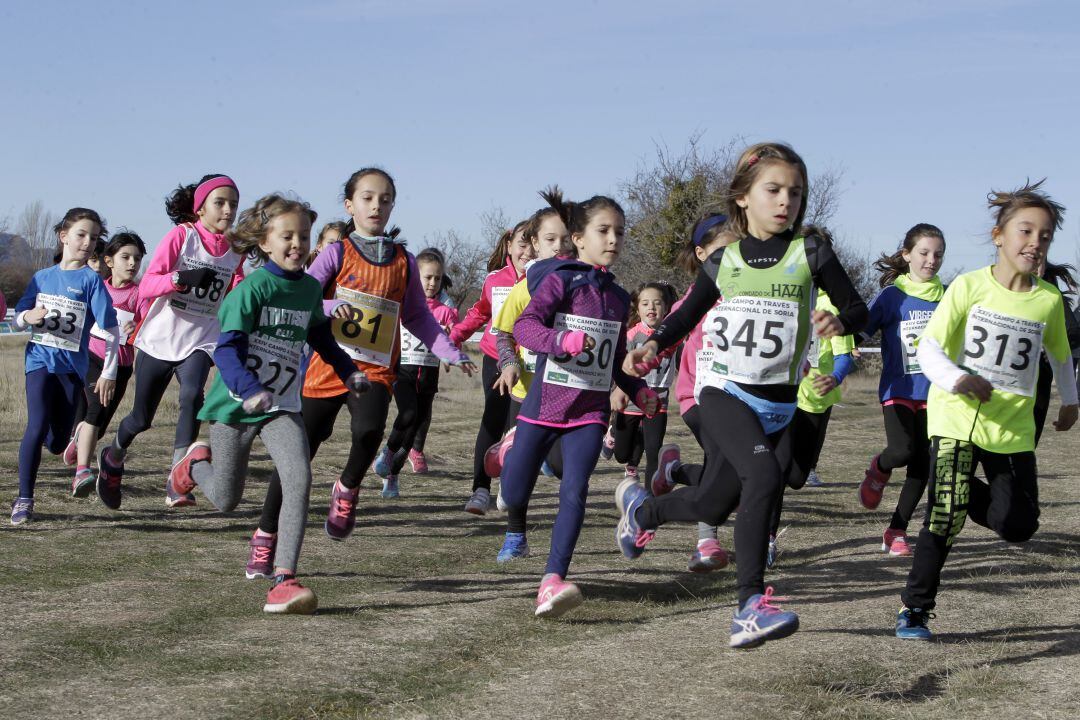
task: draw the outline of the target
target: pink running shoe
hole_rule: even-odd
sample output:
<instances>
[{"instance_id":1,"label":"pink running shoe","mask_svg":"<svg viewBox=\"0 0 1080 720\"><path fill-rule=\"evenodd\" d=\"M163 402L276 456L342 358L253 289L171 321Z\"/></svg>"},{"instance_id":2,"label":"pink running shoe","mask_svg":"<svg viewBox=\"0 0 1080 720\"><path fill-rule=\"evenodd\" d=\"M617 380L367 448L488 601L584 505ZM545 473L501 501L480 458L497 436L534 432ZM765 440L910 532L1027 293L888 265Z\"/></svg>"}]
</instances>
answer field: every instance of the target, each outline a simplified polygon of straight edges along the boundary
<instances>
[{"instance_id":1,"label":"pink running shoe","mask_svg":"<svg viewBox=\"0 0 1080 720\"><path fill-rule=\"evenodd\" d=\"M211 460L211 450L209 444L204 442L196 442L191 445L184 456L174 465L169 474L166 485L166 506L171 507L180 507L191 506L195 504L195 497L191 494L196 484L191 474L191 467L195 462Z\"/></svg>"},{"instance_id":2,"label":"pink running shoe","mask_svg":"<svg viewBox=\"0 0 1080 720\"><path fill-rule=\"evenodd\" d=\"M349 537L355 528L355 517L356 503L359 491L359 486L351 490L343 486L340 481L335 482L332 494L327 518L324 525L325 532L332 539L342 541Z\"/></svg>"},{"instance_id":3,"label":"pink running shoe","mask_svg":"<svg viewBox=\"0 0 1080 720\"><path fill-rule=\"evenodd\" d=\"M313 614L317 608L318 604L315 594L309 589L299 583L295 577L284 577L281 581L276 583L268 592L266 604L264 606L264 612L282 614Z\"/></svg>"},{"instance_id":4,"label":"pink running shoe","mask_svg":"<svg viewBox=\"0 0 1080 720\"><path fill-rule=\"evenodd\" d=\"M699 541L687 567L691 572L704 573L722 569L730 563L728 554L715 538Z\"/></svg>"},{"instance_id":5,"label":"pink running shoe","mask_svg":"<svg viewBox=\"0 0 1080 720\"><path fill-rule=\"evenodd\" d=\"M624 478L629 478L635 480L636 482L639 478L638 466L629 465L625 466Z\"/></svg>"},{"instance_id":6,"label":"pink running shoe","mask_svg":"<svg viewBox=\"0 0 1080 720\"><path fill-rule=\"evenodd\" d=\"M552 573L544 576L540 585L536 601L535 617L556 618L583 604L583 596L577 586Z\"/></svg>"},{"instance_id":7,"label":"pink running shoe","mask_svg":"<svg viewBox=\"0 0 1080 720\"><path fill-rule=\"evenodd\" d=\"M882 551L887 551L891 557L904 557L912 555L912 551L905 531L889 528L884 531L883 536Z\"/></svg>"},{"instance_id":8,"label":"pink running shoe","mask_svg":"<svg viewBox=\"0 0 1080 720\"><path fill-rule=\"evenodd\" d=\"M892 474L882 471L878 464L880 455L875 455L865 473L865 477L859 488L859 496L861 504L867 509L873 510L877 508L882 498L883 491Z\"/></svg>"},{"instance_id":9,"label":"pink running shoe","mask_svg":"<svg viewBox=\"0 0 1080 720\"><path fill-rule=\"evenodd\" d=\"M263 535L257 532L250 539L250 546L249 558L246 568L246 578L250 580L258 578L272 579L273 575L273 565L276 548L276 535Z\"/></svg>"},{"instance_id":10,"label":"pink running shoe","mask_svg":"<svg viewBox=\"0 0 1080 720\"><path fill-rule=\"evenodd\" d=\"M681 465L680 454L680 447L676 444L666 444L659 449L658 467L651 480L651 490L654 497L666 494L672 490L675 484L672 473Z\"/></svg>"},{"instance_id":11,"label":"pink running shoe","mask_svg":"<svg viewBox=\"0 0 1080 720\"><path fill-rule=\"evenodd\" d=\"M516 432L516 426L506 432L502 439L491 446L486 452L484 458L484 470L487 475L492 478L500 477L503 465L503 460L513 443L513 439Z\"/></svg>"},{"instance_id":12,"label":"pink running shoe","mask_svg":"<svg viewBox=\"0 0 1080 720\"><path fill-rule=\"evenodd\" d=\"M82 424L80 422L75 428L71 438L62 455L62 461L67 466L72 466L76 464L77 460L79 434Z\"/></svg>"},{"instance_id":13,"label":"pink running shoe","mask_svg":"<svg viewBox=\"0 0 1080 720\"><path fill-rule=\"evenodd\" d=\"M408 459L411 467L414 474L427 474L429 470L426 458L423 452L415 449L410 449L408 455Z\"/></svg>"}]
</instances>

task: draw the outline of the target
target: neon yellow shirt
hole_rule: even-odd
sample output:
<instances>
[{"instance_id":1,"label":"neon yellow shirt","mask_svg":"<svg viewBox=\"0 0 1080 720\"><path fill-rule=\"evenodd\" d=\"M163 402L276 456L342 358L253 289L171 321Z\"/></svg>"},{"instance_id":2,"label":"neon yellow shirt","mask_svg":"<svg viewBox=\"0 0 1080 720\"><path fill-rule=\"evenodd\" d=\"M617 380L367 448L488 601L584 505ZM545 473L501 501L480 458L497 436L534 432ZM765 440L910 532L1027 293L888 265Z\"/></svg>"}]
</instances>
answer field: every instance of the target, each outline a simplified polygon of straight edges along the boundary
<instances>
[{"instance_id":1,"label":"neon yellow shirt","mask_svg":"<svg viewBox=\"0 0 1080 720\"><path fill-rule=\"evenodd\" d=\"M814 377L831 374L834 369L834 358L839 355L850 354L854 349L856 343L853 335L835 337L822 341L814 336L807 356L811 365L808 375L800 383L798 393L798 407L805 412L820 414L841 400L842 387L838 386L823 396L819 395L813 385ZM820 290L816 302L816 308L835 314L839 312L824 292Z\"/></svg>"},{"instance_id":2,"label":"neon yellow shirt","mask_svg":"<svg viewBox=\"0 0 1080 720\"><path fill-rule=\"evenodd\" d=\"M972 442L980 448L996 453L1007 454L1034 450L1035 424L1033 414L1035 388L1041 350L1060 363L1070 355L1065 328L1063 298L1057 289L1040 278L1029 292L1013 292L1001 285L992 275L992 266L961 275L950 284L920 339L933 338L956 365L989 381L995 386L991 398L986 404L932 385L928 398L928 434Z\"/></svg>"},{"instance_id":3,"label":"neon yellow shirt","mask_svg":"<svg viewBox=\"0 0 1080 720\"><path fill-rule=\"evenodd\" d=\"M515 323L531 300L531 295L527 286L527 281L523 279L514 285L496 317L492 321L492 326L500 331L512 334ZM521 359L521 374L511 393L515 399L524 400L532 381L536 363L536 355L518 345L518 354Z\"/></svg>"}]
</instances>

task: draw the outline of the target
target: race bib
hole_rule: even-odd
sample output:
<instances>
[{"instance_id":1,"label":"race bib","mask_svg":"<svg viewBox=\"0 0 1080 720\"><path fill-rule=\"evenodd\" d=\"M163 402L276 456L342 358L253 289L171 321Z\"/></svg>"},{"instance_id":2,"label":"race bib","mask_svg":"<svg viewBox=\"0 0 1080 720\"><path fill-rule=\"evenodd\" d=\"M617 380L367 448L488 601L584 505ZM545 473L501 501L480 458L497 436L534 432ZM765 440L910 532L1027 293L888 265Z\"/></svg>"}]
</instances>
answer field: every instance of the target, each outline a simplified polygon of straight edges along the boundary
<instances>
[{"instance_id":1,"label":"race bib","mask_svg":"<svg viewBox=\"0 0 1080 720\"><path fill-rule=\"evenodd\" d=\"M427 348L422 341L402 326L400 330L401 343L400 362L405 365L410 365L432 367L439 367L440 361L437 356Z\"/></svg>"},{"instance_id":2,"label":"race bib","mask_svg":"<svg viewBox=\"0 0 1080 720\"><path fill-rule=\"evenodd\" d=\"M273 404L268 412L300 412L302 380L300 371L304 342L283 340L263 335L259 333L250 334L247 362L247 368L256 374L262 387L273 395Z\"/></svg>"},{"instance_id":3,"label":"race bib","mask_svg":"<svg viewBox=\"0 0 1080 720\"><path fill-rule=\"evenodd\" d=\"M523 371L530 373L535 373L536 371L538 357L536 353L526 348L519 346L522 362Z\"/></svg>"},{"instance_id":4,"label":"race bib","mask_svg":"<svg viewBox=\"0 0 1080 720\"><path fill-rule=\"evenodd\" d=\"M752 384L786 384L791 382L791 366L795 355L800 303L772 298L740 296L721 302L710 314L711 320L704 329L715 351L710 373L717 379Z\"/></svg>"},{"instance_id":5,"label":"race bib","mask_svg":"<svg viewBox=\"0 0 1080 720\"><path fill-rule=\"evenodd\" d=\"M129 322L134 321L134 313L116 308L115 312L117 320L119 343L121 345L127 344L128 336L123 330L124 326ZM107 340L104 330L95 322L91 329L91 335L100 339Z\"/></svg>"},{"instance_id":6,"label":"race bib","mask_svg":"<svg viewBox=\"0 0 1080 720\"><path fill-rule=\"evenodd\" d=\"M507 299L513 287L493 287L491 293L491 320L489 323L489 334L494 335L497 333L494 323Z\"/></svg>"},{"instance_id":7,"label":"race bib","mask_svg":"<svg viewBox=\"0 0 1080 720\"><path fill-rule=\"evenodd\" d=\"M917 359L916 341L923 333L929 321L929 317L903 320L899 323L900 340L903 352L903 365L905 374L916 374L921 373L921 367Z\"/></svg>"},{"instance_id":8,"label":"race bib","mask_svg":"<svg viewBox=\"0 0 1080 720\"><path fill-rule=\"evenodd\" d=\"M173 309L189 314L208 317L216 317L220 305L232 276L233 270L216 266L211 263L181 255L178 271L206 268L214 272L214 277L208 286L201 288L193 288L189 287L174 291L169 297L169 304Z\"/></svg>"},{"instance_id":9,"label":"race bib","mask_svg":"<svg viewBox=\"0 0 1080 720\"><path fill-rule=\"evenodd\" d=\"M811 368L815 369L819 368L820 358L821 339L815 332L811 332L811 339L808 350L807 357L808 363Z\"/></svg>"},{"instance_id":10,"label":"race bib","mask_svg":"<svg viewBox=\"0 0 1080 720\"><path fill-rule=\"evenodd\" d=\"M693 393L695 398L700 398L701 391L709 384L708 380L711 375L711 369L715 353L710 343L704 339L703 345L696 355L695 360L695 381Z\"/></svg>"},{"instance_id":11,"label":"race bib","mask_svg":"<svg viewBox=\"0 0 1080 720\"><path fill-rule=\"evenodd\" d=\"M32 328L30 342L67 351L77 352L80 350L87 309L86 303L63 296L38 293L36 306L45 308L46 313L42 321Z\"/></svg>"},{"instance_id":12,"label":"race bib","mask_svg":"<svg viewBox=\"0 0 1080 720\"><path fill-rule=\"evenodd\" d=\"M595 342L595 346L575 356L564 353L547 357L543 382L550 384L582 389L609 392L611 388L612 368L615 349L622 326L620 322L604 320L561 313L556 313L553 327L557 331L585 331Z\"/></svg>"},{"instance_id":13,"label":"race bib","mask_svg":"<svg viewBox=\"0 0 1080 720\"><path fill-rule=\"evenodd\" d=\"M346 288L339 285L336 290L335 298L346 301L354 310L354 317L347 320L333 317L332 326L333 333L341 348L355 360L389 368L399 322L400 304L392 300Z\"/></svg>"},{"instance_id":14,"label":"race bib","mask_svg":"<svg viewBox=\"0 0 1080 720\"><path fill-rule=\"evenodd\" d=\"M1014 317L975 305L969 312L966 323L964 347L960 365L990 382L996 389L1032 398L1036 382L1044 328L1044 323Z\"/></svg>"}]
</instances>

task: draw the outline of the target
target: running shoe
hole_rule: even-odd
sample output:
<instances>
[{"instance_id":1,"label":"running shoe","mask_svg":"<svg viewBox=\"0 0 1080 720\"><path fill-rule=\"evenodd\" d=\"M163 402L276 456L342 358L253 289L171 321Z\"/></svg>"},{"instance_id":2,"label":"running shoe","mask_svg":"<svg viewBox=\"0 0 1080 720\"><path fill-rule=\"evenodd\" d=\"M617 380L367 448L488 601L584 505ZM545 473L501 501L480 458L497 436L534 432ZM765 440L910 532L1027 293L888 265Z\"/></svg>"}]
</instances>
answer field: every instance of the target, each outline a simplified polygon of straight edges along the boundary
<instances>
[{"instance_id":1,"label":"running shoe","mask_svg":"<svg viewBox=\"0 0 1080 720\"><path fill-rule=\"evenodd\" d=\"M821 487L825 485L816 471L816 469L813 469L808 473L805 485L809 487Z\"/></svg>"},{"instance_id":2,"label":"running shoe","mask_svg":"<svg viewBox=\"0 0 1080 720\"><path fill-rule=\"evenodd\" d=\"M501 490L501 485L496 496L496 508L501 512L507 512L509 507L506 503L502 497Z\"/></svg>"},{"instance_id":3,"label":"running shoe","mask_svg":"<svg viewBox=\"0 0 1080 720\"><path fill-rule=\"evenodd\" d=\"M263 535L257 532L251 538L249 546L249 559L246 566L245 574L248 580L259 578L271 579L273 575L273 565L276 549L277 535Z\"/></svg>"},{"instance_id":4,"label":"running shoe","mask_svg":"<svg viewBox=\"0 0 1080 720\"><path fill-rule=\"evenodd\" d=\"M888 552L890 556L899 557L904 557L912 555L912 551L905 531L888 528L883 533L882 551Z\"/></svg>"},{"instance_id":5,"label":"running shoe","mask_svg":"<svg viewBox=\"0 0 1080 720\"><path fill-rule=\"evenodd\" d=\"M211 461L211 450L209 444L204 442L194 442L188 449L184 456L174 465L169 474L166 484L166 505L171 508L191 506L195 504L193 492L196 483L191 473L191 467L195 462L206 461Z\"/></svg>"},{"instance_id":6,"label":"running shoe","mask_svg":"<svg viewBox=\"0 0 1080 720\"><path fill-rule=\"evenodd\" d=\"M507 532L505 536L503 545L497 557L497 563L507 563L515 559L528 557L530 553L526 535L523 533L515 533Z\"/></svg>"},{"instance_id":7,"label":"running shoe","mask_svg":"<svg viewBox=\"0 0 1080 720\"><path fill-rule=\"evenodd\" d=\"M554 479L558 478L554 470L551 466L546 459L542 462L541 469L541 473L546 477Z\"/></svg>"},{"instance_id":8,"label":"running shoe","mask_svg":"<svg viewBox=\"0 0 1080 720\"><path fill-rule=\"evenodd\" d=\"M605 460L609 460L613 457L615 445L615 441L613 436L611 427L609 426L603 440L601 451L601 457Z\"/></svg>"},{"instance_id":9,"label":"running shoe","mask_svg":"<svg viewBox=\"0 0 1080 720\"><path fill-rule=\"evenodd\" d=\"M97 478L97 474L90 467L75 471L75 477L71 482L71 497L83 498L88 496L94 489L94 482Z\"/></svg>"},{"instance_id":10,"label":"running shoe","mask_svg":"<svg viewBox=\"0 0 1080 720\"><path fill-rule=\"evenodd\" d=\"M355 518L356 504L360 486L354 489L345 488L338 479L333 489L327 518L324 524L325 533L332 539L342 541L349 537L355 528Z\"/></svg>"},{"instance_id":11,"label":"running shoe","mask_svg":"<svg viewBox=\"0 0 1080 720\"><path fill-rule=\"evenodd\" d=\"M861 504L867 509L873 510L877 508L882 498L883 491L892 474L881 470L878 463L881 455L876 455L865 472L865 476L859 488L859 496Z\"/></svg>"},{"instance_id":12,"label":"running shoe","mask_svg":"<svg viewBox=\"0 0 1080 720\"><path fill-rule=\"evenodd\" d=\"M501 439L489 447L484 456L484 469L486 474L491 478L495 478L501 476L504 458L513 444L513 439L516 433L516 425L509 429Z\"/></svg>"},{"instance_id":13,"label":"running shoe","mask_svg":"<svg viewBox=\"0 0 1080 720\"><path fill-rule=\"evenodd\" d=\"M33 517L34 502L34 498L29 498L17 497L13 503L10 521L12 525L18 525L32 521Z\"/></svg>"},{"instance_id":14,"label":"running shoe","mask_svg":"<svg viewBox=\"0 0 1080 720\"><path fill-rule=\"evenodd\" d=\"M378 455L373 465L374 472L379 476L385 479L392 473L392 463L393 455L387 446L384 446Z\"/></svg>"},{"instance_id":15,"label":"running shoe","mask_svg":"<svg viewBox=\"0 0 1080 720\"><path fill-rule=\"evenodd\" d=\"M927 641L932 639L933 635L928 626L928 621L936 616L932 613L916 608L905 608L898 613L895 632L897 639Z\"/></svg>"},{"instance_id":16,"label":"running shoe","mask_svg":"<svg viewBox=\"0 0 1080 720\"><path fill-rule=\"evenodd\" d=\"M398 498L399 496L399 488L398 475L392 474L384 478L383 481L382 497L387 499Z\"/></svg>"},{"instance_id":17,"label":"running shoe","mask_svg":"<svg viewBox=\"0 0 1080 720\"><path fill-rule=\"evenodd\" d=\"M62 458L63 462L66 466L71 466L76 465L78 453L78 445L79 433L83 423L79 423L75 428L68 444L63 452Z\"/></svg>"},{"instance_id":18,"label":"running shoe","mask_svg":"<svg viewBox=\"0 0 1080 720\"><path fill-rule=\"evenodd\" d=\"M122 500L122 492L121 488L124 471L124 462L114 463L110 446L104 446L99 454L99 470L96 485L96 492L105 506L111 509L116 510L120 508Z\"/></svg>"},{"instance_id":19,"label":"running shoe","mask_svg":"<svg viewBox=\"0 0 1080 720\"><path fill-rule=\"evenodd\" d=\"M624 477L627 478L632 479L636 482L639 478L638 467L633 465L625 465Z\"/></svg>"},{"instance_id":20,"label":"running shoe","mask_svg":"<svg viewBox=\"0 0 1080 720\"><path fill-rule=\"evenodd\" d=\"M486 514L490 506L490 491L485 488L477 488L472 494L464 507L464 511L471 514L482 516Z\"/></svg>"},{"instance_id":21,"label":"running shoe","mask_svg":"<svg viewBox=\"0 0 1080 720\"><path fill-rule=\"evenodd\" d=\"M545 575L540 585L536 601L535 617L556 618L581 605L584 600L579 587L552 573Z\"/></svg>"},{"instance_id":22,"label":"running shoe","mask_svg":"<svg viewBox=\"0 0 1080 720\"><path fill-rule=\"evenodd\" d=\"M282 575L274 578L275 583L268 593L266 603L263 608L265 613L286 614L313 614L318 605L316 596L312 591L299 583L294 576Z\"/></svg>"},{"instance_id":23,"label":"running shoe","mask_svg":"<svg viewBox=\"0 0 1080 720\"><path fill-rule=\"evenodd\" d=\"M716 539L709 538L698 542L697 546L689 561L688 568L691 572L704 573L710 572L724 568L729 564L728 554Z\"/></svg>"},{"instance_id":24,"label":"running shoe","mask_svg":"<svg viewBox=\"0 0 1080 720\"><path fill-rule=\"evenodd\" d=\"M744 649L756 647L767 641L781 639L794 633L799 627L799 617L793 612L781 610L775 603L787 599L774 596L772 587L767 587L765 593L752 596L734 616L731 628L730 647Z\"/></svg>"},{"instance_id":25,"label":"running shoe","mask_svg":"<svg viewBox=\"0 0 1080 720\"><path fill-rule=\"evenodd\" d=\"M635 518L635 512L649 496L644 489L634 480L630 478L625 478L617 487L615 495L616 505L621 517L615 531L615 535L618 547L624 556L630 559L634 559L640 556L644 551L645 546L655 538L655 531L640 528Z\"/></svg>"},{"instance_id":26,"label":"running shoe","mask_svg":"<svg viewBox=\"0 0 1080 720\"><path fill-rule=\"evenodd\" d=\"M672 490L675 484L673 474L681 464L680 455L680 447L676 444L668 444L660 447L658 466L651 479L651 489L654 496L664 495Z\"/></svg>"},{"instance_id":27,"label":"running shoe","mask_svg":"<svg viewBox=\"0 0 1080 720\"><path fill-rule=\"evenodd\" d=\"M421 450L411 449L408 454L408 458L413 474L427 474L429 470L425 454Z\"/></svg>"}]
</instances>

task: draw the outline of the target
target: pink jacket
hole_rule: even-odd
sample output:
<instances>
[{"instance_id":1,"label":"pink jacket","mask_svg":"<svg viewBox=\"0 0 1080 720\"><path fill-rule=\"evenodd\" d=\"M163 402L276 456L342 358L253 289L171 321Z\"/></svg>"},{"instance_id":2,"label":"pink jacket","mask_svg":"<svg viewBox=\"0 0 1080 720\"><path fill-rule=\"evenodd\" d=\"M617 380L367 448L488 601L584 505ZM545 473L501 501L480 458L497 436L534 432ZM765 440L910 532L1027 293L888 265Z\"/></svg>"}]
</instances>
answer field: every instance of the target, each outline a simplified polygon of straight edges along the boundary
<instances>
[{"instance_id":1,"label":"pink jacket","mask_svg":"<svg viewBox=\"0 0 1080 720\"><path fill-rule=\"evenodd\" d=\"M172 273L176 270L179 257L187 231L185 225L177 225L166 235L158 245L139 284L140 305L178 290L172 283ZM193 224L206 250L217 257L232 249L225 235L213 233L207 229L199 221ZM229 290L235 287L243 278L243 264L238 262L238 267L231 280Z\"/></svg>"},{"instance_id":2,"label":"pink jacket","mask_svg":"<svg viewBox=\"0 0 1080 720\"><path fill-rule=\"evenodd\" d=\"M440 302L438 298L427 298L427 303L429 310L440 326L447 328L451 327L457 323L459 319L459 313L457 309L446 305Z\"/></svg>"},{"instance_id":3,"label":"pink jacket","mask_svg":"<svg viewBox=\"0 0 1080 720\"><path fill-rule=\"evenodd\" d=\"M505 264L501 269L489 273L484 283L481 296L469 310L464 318L454 326L450 333L450 339L455 345L459 346L481 327L484 327L484 334L480 343L480 350L486 355L497 361L499 356L496 344L496 337L491 328L491 322L493 318L492 292L493 288L511 288L524 277L524 273L519 274L514 267L508 255Z\"/></svg>"}]
</instances>

